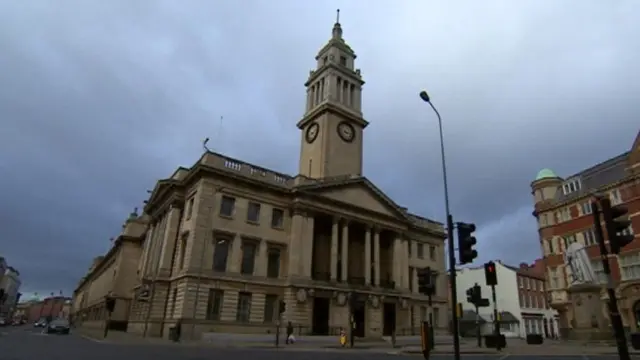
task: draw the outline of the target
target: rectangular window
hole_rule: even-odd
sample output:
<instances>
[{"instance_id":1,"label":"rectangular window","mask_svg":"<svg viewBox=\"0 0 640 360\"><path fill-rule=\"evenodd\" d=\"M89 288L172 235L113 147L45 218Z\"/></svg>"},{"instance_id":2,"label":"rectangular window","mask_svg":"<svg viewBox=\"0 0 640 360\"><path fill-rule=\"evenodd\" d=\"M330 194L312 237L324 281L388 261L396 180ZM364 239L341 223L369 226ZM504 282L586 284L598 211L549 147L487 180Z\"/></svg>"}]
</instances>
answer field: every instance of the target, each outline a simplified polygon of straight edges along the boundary
<instances>
[{"instance_id":1,"label":"rectangular window","mask_svg":"<svg viewBox=\"0 0 640 360\"><path fill-rule=\"evenodd\" d=\"M276 310L278 306L278 295L266 295L264 313L264 323L270 323L274 322L278 320L277 315L276 317L277 312Z\"/></svg>"},{"instance_id":2,"label":"rectangular window","mask_svg":"<svg viewBox=\"0 0 640 360\"><path fill-rule=\"evenodd\" d=\"M252 275L254 272L255 259L257 250L257 244L252 241L244 241L242 245L242 256L241 273L247 275Z\"/></svg>"},{"instance_id":3,"label":"rectangular window","mask_svg":"<svg viewBox=\"0 0 640 360\"><path fill-rule=\"evenodd\" d=\"M281 257L281 249L276 247L270 247L268 250L267 278L277 278L279 277Z\"/></svg>"},{"instance_id":4,"label":"rectangular window","mask_svg":"<svg viewBox=\"0 0 640 360\"><path fill-rule=\"evenodd\" d=\"M616 189L610 192L610 196L611 204L614 205L614 206L619 204L622 203L622 198L619 189Z\"/></svg>"},{"instance_id":5,"label":"rectangular window","mask_svg":"<svg viewBox=\"0 0 640 360\"><path fill-rule=\"evenodd\" d=\"M586 203L582 203L582 211L584 215L587 215L592 214L592 210L590 202L584 202Z\"/></svg>"},{"instance_id":6,"label":"rectangular window","mask_svg":"<svg viewBox=\"0 0 640 360\"><path fill-rule=\"evenodd\" d=\"M272 208L272 213L271 226L274 228L282 229L283 228L284 220L284 210L276 208Z\"/></svg>"},{"instance_id":7,"label":"rectangular window","mask_svg":"<svg viewBox=\"0 0 640 360\"><path fill-rule=\"evenodd\" d=\"M259 203L251 202L249 202L248 207L247 217L247 221L255 223L259 223L260 211L261 207Z\"/></svg>"},{"instance_id":8,"label":"rectangular window","mask_svg":"<svg viewBox=\"0 0 640 360\"><path fill-rule=\"evenodd\" d=\"M423 244L419 243L417 245L417 256L419 259L423 259L424 257L424 248Z\"/></svg>"},{"instance_id":9,"label":"rectangular window","mask_svg":"<svg viewBox=\"0 0 640 360\"><path fill-rule=\"evenodd\" d=\"M431 260L435 260L436 256L436 247L432 245L430 245L429 248L429 256Z\"/></svg>"},{"instance_id":10,"label":"rectangular window","mask_svg":"<svg viewBox=\"0 0 640 360\"><path fill-rule=\"evenodd\" d=\"M237 308L236 321L239 322L248 323L250 320L250 313L252 298L252 294L247 292L240 292L238 299Z\"/></svg>"},{"instance_id":11,"label":"rectangular window","mask_svg":"<svg viewBox=\"0 0 640 360\"><path fill-rule=\"evenodd\" d=\"M230 240L224 239L217 239L214 249L214 259L213 270L217 272L226 272L227 268L227 263L229 251L229 244Z\"/></svg>"},{"instance_id":12,"label":"rectangular window","mask_svg":"<svg viewBox=\"0 0 640 360\"><path fill-rule=\"evenodd\" d=\"M634 252L636 253L625 254L619 256L619 264L621 277L621 281L630 280L634 280L640 278L640 252Z\"/></svg>"},{"instance_id":13,"label":"rectangular window","mask_svg":"<svg viewBox=\"0 0 640 360\"><path fill-rule=\"evenodd\" d=\"M347 65L347 60L345 56L340 56L340 65L345 66Z\"/></svg>"},{"instance_id":14,"label":"rectangular window","mask_svg":"<svg viewBox=\"0 0 640 360\"><path fill-rule=\"evenodd\" d=\"M187 202L187 206L185 215L185 219L188 220L191 218L193 210L194 202L194 197L191 197Z\"/></svg>"},{"instance_id":15,"label":"rectangular window","mask_svg":"<svg viewBox=\"0 0 640 360\"><path fill-rule=\"evenodd\" d=\"M235 198L228 196L222 196L220 208L220 215L230 217L232 217L234 212L235 202Z\"/></svg>"},{"instance_id":16,"label":"rectangular window","mask_svg":"<svg viewBox=\"0 0 640 360\"><path fill-rule=\"evenodd\" d=\"M209 289L207 304L206 317L207 320L219 320L221 311L224 292L222 290L214 289Z\"/></svg>"},{"instance_id":17,"label":"rectangular window","mask_svg":"<svg viewBox=\"0 0 640 360\"><path fill-rule=\"evenodd\" d=\"M589 246L597 244L597 240L595 234L595 232L593 228L591 228L589 229L584 231L583 233L585 244L585 246Z\"/></svg>"}]
</instances>

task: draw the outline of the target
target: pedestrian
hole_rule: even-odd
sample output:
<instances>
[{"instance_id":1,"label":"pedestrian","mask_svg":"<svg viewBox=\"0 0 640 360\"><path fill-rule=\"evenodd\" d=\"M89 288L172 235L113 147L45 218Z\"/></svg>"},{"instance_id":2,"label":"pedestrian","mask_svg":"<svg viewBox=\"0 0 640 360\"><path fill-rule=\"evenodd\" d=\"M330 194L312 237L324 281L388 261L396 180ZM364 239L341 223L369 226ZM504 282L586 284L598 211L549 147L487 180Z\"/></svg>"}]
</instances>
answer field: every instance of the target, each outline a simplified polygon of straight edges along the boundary
<instances>
[{"instance_id":1,"label":"pedestrian","mask_svg":"<svg viewBox=\"0 0 640 360\"><path fill-rule=\"evenodd\" d=\"M293 325L291 321L289 321L287 325L286 332L287 337L286 338L286 344L293 344L294 340L295 342L293 335Z\"/></svg>"}]
</instances>

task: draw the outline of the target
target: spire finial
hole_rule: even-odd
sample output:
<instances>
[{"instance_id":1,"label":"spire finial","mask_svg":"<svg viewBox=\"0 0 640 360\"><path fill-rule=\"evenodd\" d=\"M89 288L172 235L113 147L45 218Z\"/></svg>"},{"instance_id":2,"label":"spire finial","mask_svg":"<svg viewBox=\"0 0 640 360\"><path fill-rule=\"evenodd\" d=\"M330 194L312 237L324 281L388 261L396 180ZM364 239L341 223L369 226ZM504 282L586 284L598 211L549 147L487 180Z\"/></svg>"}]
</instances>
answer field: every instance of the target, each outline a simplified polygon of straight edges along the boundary
<instances>
[{"instance_id":1,"label":"spire finial","mask_svg":"<svg viewBox=\"0 0 640 360\"><path fill-rule=\"evenodd\" d=\"M338 8L336 11L336 22L333 27L332 34L334 39L341 39L342 37L342 31L340 23L340 11Z\"/></svg>"}]
</instances>

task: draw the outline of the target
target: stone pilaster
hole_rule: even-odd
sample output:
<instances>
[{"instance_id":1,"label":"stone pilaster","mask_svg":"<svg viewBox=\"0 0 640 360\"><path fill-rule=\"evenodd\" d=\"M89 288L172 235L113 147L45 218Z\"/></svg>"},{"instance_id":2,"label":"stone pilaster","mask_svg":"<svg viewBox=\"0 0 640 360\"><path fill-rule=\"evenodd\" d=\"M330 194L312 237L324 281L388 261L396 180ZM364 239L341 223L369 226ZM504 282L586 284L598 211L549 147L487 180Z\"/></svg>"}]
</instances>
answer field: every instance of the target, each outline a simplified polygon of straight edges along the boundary
<instances>
[{"instance_id":1,"label":"stone pilaster","mask_svg":"<svg viewBox=\"0 0 640 360\"><path fill-rule=\"evenodd\" d=\"M288 250L288 266L287 266L289 278L296 277L302 273L302 260L301 256L302 250L302 242L304 223L303 213L297 210L294 210L291 222L291 229Z\"/></svg>"},{"instance_id":2,"label":"stone pilaster","mask_svg":"<svg viewBox=\"0 0 640 360\"><path fill-rule=\"evenodd\" d=\"M241 269L242 255L242 239L240 235L236 235L231 244L230 249L229 259L230 261L228 265L229 272L239 273Z\"/></svg>"},{"instance_id":3,"label":"stone pilaster","mask_svg":"<svg viewBox=\"0 0 640 360\"><path fill-rule=\"evenodd\" d=\"M172 258L176 244L182 213L181 209L172 206L167 215L166 225L161 244L162 247L160 252L159 267L159 272L164 276L170 276L171 270Z\"/></svg>"}]
</instances>

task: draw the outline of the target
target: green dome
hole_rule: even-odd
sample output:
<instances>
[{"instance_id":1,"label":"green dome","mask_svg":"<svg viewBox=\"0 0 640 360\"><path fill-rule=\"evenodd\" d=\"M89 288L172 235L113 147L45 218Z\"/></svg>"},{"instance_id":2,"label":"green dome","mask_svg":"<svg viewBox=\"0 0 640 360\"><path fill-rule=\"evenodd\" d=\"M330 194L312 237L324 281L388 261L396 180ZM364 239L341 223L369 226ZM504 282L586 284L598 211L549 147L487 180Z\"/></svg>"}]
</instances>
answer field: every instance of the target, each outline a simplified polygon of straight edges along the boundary
<instances>
[{"instance_id":1,"label":"green dome","mask_svg":"<svg viewBox=\"0 0 640 360\"><path fill-rule=\"evenodd\" d=\"M547 168L540 170L537 175L535 181L547 178L557 178L558 176L551 170Z\"/></svg>"}]
</instances>

